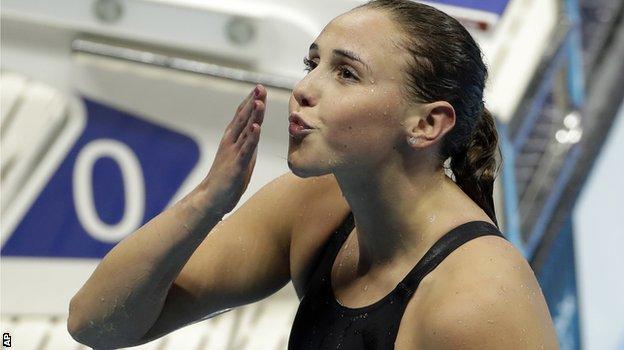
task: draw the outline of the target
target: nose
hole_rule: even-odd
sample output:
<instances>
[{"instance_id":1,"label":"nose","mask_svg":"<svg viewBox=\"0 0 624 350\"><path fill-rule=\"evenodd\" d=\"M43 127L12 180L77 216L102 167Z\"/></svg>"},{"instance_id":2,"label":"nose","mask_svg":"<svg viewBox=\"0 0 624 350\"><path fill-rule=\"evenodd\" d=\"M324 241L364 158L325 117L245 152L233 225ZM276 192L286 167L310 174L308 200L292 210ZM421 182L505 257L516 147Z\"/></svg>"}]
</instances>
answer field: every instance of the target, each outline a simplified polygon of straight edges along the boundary
<instances>
[{"instance_id":1,"label":"nose","mask_svg":"<svg viewBox=\"0 0 624 350\"><path fill-rule=\"evenodd\" d=\"M300 107L311 107L315 105L317 100L316 94L314 94L309 79L309 74L297 84L293 90L292 94L294 98Z\"/></svg>"}]
</instances>

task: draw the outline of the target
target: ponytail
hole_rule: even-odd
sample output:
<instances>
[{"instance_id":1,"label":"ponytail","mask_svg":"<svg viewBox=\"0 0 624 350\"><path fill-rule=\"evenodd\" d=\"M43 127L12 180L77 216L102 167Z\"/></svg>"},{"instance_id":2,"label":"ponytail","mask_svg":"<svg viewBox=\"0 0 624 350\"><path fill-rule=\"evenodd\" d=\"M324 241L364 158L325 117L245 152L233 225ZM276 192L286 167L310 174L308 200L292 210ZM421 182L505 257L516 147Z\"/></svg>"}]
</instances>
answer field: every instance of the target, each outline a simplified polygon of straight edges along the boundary
<instances>
[{"instance_id":1,"label":"ponytail","mask_svg":"<svg viewBox=\"0 0 624 350\"><path fill-rule=\"evenodd\" d=\"M497 149L500 155L498 140L498 136L494 120L489 111L484 107L471 139L455 152L456 153L451 155L450 167L455 177L455 181L462 190L485 211L498 227L495 212L493 198L493 190L494 180L498 172L496 155Z\"/></svg>"}]
</instances>

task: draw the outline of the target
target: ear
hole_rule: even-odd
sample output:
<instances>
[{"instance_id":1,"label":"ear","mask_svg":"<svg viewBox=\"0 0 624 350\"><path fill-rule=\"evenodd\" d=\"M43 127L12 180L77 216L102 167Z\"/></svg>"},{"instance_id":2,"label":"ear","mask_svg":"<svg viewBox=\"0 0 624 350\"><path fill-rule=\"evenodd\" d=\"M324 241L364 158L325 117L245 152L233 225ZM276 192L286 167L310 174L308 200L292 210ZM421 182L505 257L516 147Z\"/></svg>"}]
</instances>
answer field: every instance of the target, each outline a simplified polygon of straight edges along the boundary
<instances>
[{"instance_id":1,"label":"ear","mask_svg":"<svg viewBox=\"0 0 624 350\"><path fill-rule=\"evenodd\" d=\"M456 118L455 111L451 104L445 101L438 101L422 105L414 115L408 118L405 125L407 139L414 138L414 142L408 143L411 147L424 148L436 143L442 139L444 135L454 127Z\"/></svg>"}]
</instances>

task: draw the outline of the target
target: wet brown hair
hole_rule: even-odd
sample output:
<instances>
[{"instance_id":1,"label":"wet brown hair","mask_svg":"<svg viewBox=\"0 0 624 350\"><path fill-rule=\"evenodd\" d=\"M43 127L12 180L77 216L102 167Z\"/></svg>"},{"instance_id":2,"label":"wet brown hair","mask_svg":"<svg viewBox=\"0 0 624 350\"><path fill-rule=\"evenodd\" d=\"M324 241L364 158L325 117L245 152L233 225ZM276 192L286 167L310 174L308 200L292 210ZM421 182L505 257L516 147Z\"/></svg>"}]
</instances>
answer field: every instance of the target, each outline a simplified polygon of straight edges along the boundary
<instances>
[{"instance_id":1,"label":"wet brown hair","mask_svg":"<svg viewBox=\"0 0 624 350\"><path fill-rule=\"evenodd\" d=\"M485 107L483 100L483 92L488 73L479 47L467 30L454 18L430 6L406 0L373 0L356 8L369 8L387 11L403 32L403 39L399 45L410 53L413 59L407 66L407 97L421 103L428 103L442 100L451 103L456 113L456 121L452 130L443 137L439 158L442 164L450 157L450 168L459 187L476 203L480 206L497 225L493 199L493 184L498 171L497 152L500 157L497 131L493 117Z\"/></svg>"}]
</instances>

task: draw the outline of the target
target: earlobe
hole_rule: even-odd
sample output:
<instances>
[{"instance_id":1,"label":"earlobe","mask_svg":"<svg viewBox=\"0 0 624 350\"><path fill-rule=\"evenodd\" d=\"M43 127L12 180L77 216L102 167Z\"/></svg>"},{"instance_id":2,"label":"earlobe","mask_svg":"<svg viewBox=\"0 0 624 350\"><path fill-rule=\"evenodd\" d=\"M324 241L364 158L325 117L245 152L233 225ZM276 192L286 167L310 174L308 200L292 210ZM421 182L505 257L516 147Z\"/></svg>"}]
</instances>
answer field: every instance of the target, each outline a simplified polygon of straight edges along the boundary
<instances>
[{"instance_id":1,"label":"earlobe","mask_svg":"<svg viewBox=\"0 0 624 350\"><path fill-rule=\"evenodd\" d=\"M410 147L421 147L422 141L428 141L429 139L428 135L430 127L427 122L423 116L419 116L407 122L409 126L406 131L407 135L406 140Z\"/></svg>"},{"instance_id":2,"label":"earlobe","mask_svg":"<svg viewBox=\"0 0 624 350\"><path fill-rule=\"evenodd\" d=\"M410 147L415 147L419 148L427 146L429 144L429 140L426 136L420 135L418 136L410 136L407 138L407 142Z\"/></svg>"}]
</instances>

